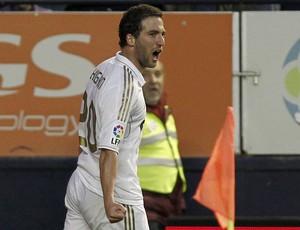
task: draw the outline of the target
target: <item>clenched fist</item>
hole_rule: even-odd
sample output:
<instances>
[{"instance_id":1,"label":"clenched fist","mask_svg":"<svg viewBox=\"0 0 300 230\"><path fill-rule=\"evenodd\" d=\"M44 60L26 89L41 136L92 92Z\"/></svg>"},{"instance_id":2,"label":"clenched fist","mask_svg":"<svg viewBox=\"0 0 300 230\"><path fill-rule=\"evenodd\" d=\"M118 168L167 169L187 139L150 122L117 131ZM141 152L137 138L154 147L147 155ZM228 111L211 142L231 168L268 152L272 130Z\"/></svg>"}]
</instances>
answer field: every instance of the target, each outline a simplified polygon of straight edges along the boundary
<instances>
[{"instance_id":1,"label":"clenched fist","mask_svg":"<svg viewBox=\"0 0 300 230\"><path fill-rule=\"evenodd\" d=\"M126 209L123 205L117 203L113 203L108 209L107 212L107 216L110 222L111 223L115 223L121 221L122 221L125 216L127 210Z\"/></svg>"}]
</instances>

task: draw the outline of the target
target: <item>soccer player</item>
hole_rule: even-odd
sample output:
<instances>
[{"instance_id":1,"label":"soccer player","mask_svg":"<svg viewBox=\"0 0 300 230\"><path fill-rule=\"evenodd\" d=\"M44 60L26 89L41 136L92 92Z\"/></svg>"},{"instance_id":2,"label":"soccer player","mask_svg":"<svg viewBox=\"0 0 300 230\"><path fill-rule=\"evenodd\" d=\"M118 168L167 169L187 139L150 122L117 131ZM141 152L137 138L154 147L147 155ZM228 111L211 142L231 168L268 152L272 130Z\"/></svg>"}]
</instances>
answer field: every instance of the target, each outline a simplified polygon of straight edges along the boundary
<instances>
[{"instance_id":1,"label":"soccer player","mask_svg":"<svg viewBox=\"0 0 300 230\"><path fill-rule=\"evenodd\" d=\"M142 88L145 82L141 73L147 67L155 67L165 44L165 32L161 10L149 5L141 4L130 8L124 13L119 25L119 43L121 50L113 57L99 64L89 78L82 101L79 124L79 136L81 152L78 159L77 167L70 178L66 192L65 203L67 209L64 230L83 230L87 229L116 230L122 229L135 230L149 230L147 218L143 204L143 198L137 175L137 162L142 129L146 112L146 108Z\"/></svg>"}]
</instances>

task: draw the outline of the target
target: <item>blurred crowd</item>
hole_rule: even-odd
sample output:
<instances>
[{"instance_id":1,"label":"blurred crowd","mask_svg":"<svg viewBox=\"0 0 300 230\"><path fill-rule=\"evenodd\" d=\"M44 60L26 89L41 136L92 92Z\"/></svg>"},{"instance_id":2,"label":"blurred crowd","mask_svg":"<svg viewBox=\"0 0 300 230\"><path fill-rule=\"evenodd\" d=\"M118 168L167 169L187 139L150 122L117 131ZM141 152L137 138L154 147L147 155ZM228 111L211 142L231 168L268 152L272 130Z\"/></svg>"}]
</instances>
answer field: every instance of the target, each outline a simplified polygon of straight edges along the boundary
<instances>
[{"instance_id":1,"label":"blurred crowd","mask_svg":"<svg viewBox=\"0 0 300 230\"><path fill-rule=\"evenodd\" d=\"M164 11L267 11L290 10L300 10L300 3L296 3L290 4L286 3L280 4L244 4L238 3L240 4L177 4L162 4L154 5ZM129 8L132 4L115 4L111 5L97 4L45 4L41 5L31 4L9 4L4 1L0 4L0 11L124 11Z\"/></svg>"}]
</instances>

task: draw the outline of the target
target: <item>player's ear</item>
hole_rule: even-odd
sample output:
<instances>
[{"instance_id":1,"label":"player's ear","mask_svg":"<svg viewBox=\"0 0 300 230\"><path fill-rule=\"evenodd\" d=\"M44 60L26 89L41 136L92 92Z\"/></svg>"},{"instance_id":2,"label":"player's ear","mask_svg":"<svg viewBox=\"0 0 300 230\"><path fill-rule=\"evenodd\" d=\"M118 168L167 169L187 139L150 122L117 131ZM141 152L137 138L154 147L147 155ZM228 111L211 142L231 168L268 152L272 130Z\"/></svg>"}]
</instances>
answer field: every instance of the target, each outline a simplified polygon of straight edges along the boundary
<instances>
[{"instance_id":1,"label":"player's ear","mask_svg":"<svg viewBox=\"0 0 300 230\"><path fill-rule=\"evenodd\" d=\"M135 44L135 39L133 35L131 34L127 34L126 37L127 44L130 46L134 46Z\"/></svg>"}]
</instances>

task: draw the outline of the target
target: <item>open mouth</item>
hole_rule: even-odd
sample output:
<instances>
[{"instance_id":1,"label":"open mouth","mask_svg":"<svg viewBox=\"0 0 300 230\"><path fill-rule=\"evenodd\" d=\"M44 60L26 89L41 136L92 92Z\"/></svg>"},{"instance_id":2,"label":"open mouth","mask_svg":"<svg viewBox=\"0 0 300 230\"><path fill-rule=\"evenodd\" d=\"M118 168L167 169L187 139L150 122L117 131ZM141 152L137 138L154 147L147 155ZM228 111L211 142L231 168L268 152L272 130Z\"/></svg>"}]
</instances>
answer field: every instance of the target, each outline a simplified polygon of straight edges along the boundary
<instances>
[{"instance_id":1,"label":"open mouth","mask_svg":"<svg viewBox=\"0 0 300 230\"><path fill-rule=\"evenodd\" d=\"M157 60L158 60L161 52L161 50L157 50L159 51L154 51L153 54L154 59Z\"/></svg>"}]
</instances>

